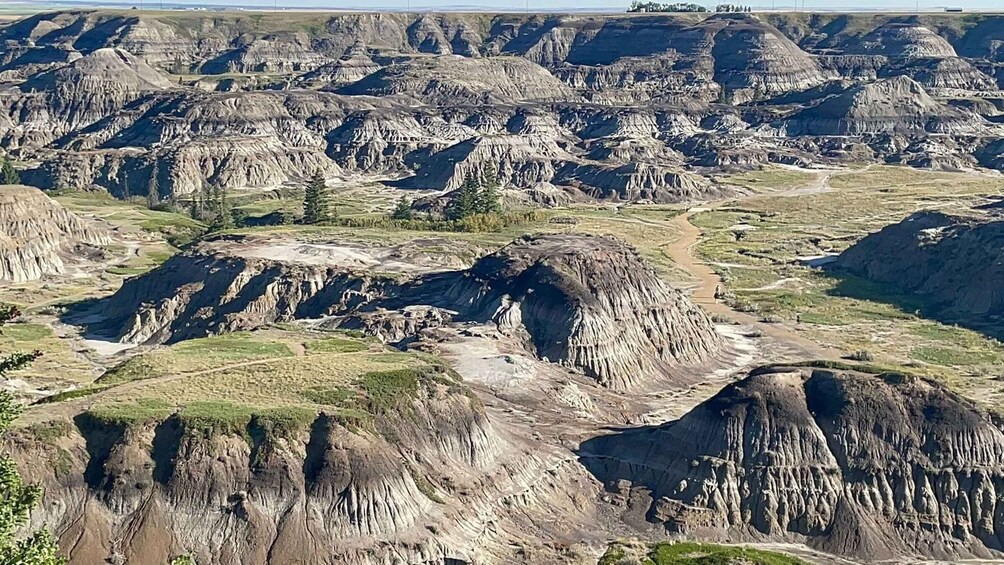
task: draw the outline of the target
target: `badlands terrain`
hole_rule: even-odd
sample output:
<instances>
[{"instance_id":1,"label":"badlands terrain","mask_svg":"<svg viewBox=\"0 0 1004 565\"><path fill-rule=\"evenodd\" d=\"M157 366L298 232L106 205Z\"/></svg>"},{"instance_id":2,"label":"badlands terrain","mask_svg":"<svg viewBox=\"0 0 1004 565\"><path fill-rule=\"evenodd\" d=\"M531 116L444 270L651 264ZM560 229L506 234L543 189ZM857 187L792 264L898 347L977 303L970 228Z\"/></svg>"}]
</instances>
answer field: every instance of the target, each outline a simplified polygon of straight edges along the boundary
<instances>
[{"instance_id":1,"label":"badlands terrain","mask_svg":"<svg viewBox=\"0 0 1004 565\"><path fill-rule=\"evenodd\" d=\"M853 14L763 13L591 15L185 12L59 11L0 21L0 157L15 168L18 183L0 186L0 302L19 307L20 317L0 328L0 352L40 350L42 357L2 379L26 409L1 442L24 476L46 490L30 524L51 528L70 564L318 564L393 565L998 562L1004 558L1004 294L999 290L1004 236L1004 17L988 14ZM474 178L496 183L501 211L448 218ZM305 185L316 172L324 179L334 217L314 224L303 221Z\"/></svg>"}]
</instances>

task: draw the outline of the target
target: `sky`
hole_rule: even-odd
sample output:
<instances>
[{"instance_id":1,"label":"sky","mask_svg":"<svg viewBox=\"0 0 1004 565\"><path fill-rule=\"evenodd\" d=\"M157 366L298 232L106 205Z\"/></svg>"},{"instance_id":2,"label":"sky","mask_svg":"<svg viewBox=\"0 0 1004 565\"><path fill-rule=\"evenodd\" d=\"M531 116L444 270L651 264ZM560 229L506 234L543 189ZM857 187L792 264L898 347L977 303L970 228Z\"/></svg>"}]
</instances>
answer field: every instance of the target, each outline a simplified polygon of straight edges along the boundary
<instances>
[{"instance_id":1,"label":"sky","mask_svg":"<svg viewBox=\"0 0 1004 565\"><path fill-rule=\"evenodd\" d=\"M413 11L424 10L472 10L520 12L528 8L532 11L581 11L624 12L631 0L410 0L410 7ZM846 10L882 10L886 11L915 10L918 4L917 0L804 0L805 10L835 11ZM274 0L281 7L325 8L335 9L402 10L407 8L409 0ZM1004 10L1004 0L919 0L920 9L941 11L947 6L964 8L968 10ZM273 0L164 0L164 5L196 5L271 6ZM45 7L56 5L72 5L77 0L0 0L0 6ZM802 0L737 0L757 8L793 8L798 1L800 9ZM114 5L138 5L140 0L81 0L87 4ZM705 0L696 2L710 7L726 1ZM145 0L150 4L160 0Z\"/></svg>"}]
</instances>

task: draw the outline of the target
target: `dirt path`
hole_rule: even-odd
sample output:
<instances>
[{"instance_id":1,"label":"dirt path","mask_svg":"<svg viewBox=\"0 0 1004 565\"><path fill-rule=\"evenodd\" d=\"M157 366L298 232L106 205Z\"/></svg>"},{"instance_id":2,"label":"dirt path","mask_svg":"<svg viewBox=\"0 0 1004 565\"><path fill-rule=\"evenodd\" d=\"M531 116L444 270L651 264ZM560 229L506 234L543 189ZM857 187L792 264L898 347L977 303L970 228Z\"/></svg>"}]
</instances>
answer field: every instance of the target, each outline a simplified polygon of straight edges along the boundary
<instances>
[{"instance_id":1,"label":"dirt path","mask_svg":"<svg viewBox=\"0 0 1004 565\"><path fill-rule=\"evenodd\" d=\"M671 224L678 230L679 238L663 247L663 252L675 262L679 268L691 274L697 280L697 286L692 290L691 300L700 305L708 312L729 318L741 324L752 326L766 336L791 347L795 356L816 359L838 359L845 353L821 345L800 335L793 329L783 324L763 322L759 316L736 311L715 298L717 288L727 288L720 276L706 263L696 257L695 247L702 241L702 231L690 221L695 213L716 209L728 203L767 197L793 197L830 191L828 181L833 173L819 173L810 185L778 193L769 193L716 201L692 208L672 220Z\"/></svg>"}]
</instances>

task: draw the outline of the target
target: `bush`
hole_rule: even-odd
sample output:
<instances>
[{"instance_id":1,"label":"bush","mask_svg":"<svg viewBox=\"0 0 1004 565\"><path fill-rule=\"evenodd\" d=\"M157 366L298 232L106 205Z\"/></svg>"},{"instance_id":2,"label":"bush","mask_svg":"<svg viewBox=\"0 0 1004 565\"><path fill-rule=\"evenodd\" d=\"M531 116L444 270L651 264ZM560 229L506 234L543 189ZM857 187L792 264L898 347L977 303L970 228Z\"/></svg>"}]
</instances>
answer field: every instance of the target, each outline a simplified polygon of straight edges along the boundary
<instances>
[{"instance_id":1,"label":"bush","mask_svg":"<svg viewBox=\"0 0 1004 565\"><path fill-rule=\"evenodd\" d=\"M848 358L855 361L864 362L870 362L874 361L874 357L872 353L866 350L858 350L848 356Z\"/></svg>"}]
</instances>

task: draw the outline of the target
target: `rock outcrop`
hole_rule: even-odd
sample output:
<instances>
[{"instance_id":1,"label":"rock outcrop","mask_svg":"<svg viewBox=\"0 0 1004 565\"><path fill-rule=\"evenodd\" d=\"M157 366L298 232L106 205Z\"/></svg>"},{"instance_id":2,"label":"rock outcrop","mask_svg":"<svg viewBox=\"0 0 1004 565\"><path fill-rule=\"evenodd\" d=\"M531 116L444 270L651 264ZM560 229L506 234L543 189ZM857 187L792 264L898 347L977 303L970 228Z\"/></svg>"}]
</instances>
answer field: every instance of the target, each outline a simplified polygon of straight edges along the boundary
<instances>
[{"instance_id":1,"label":"rock outcrop","mask_svg":"<svg viewBox=\"0 0 1004 565\"><path fill-rule=\"evenodd\" d=\"M859 86L853 86L845 92L799 112L784 121L785 130L790 135L816 135L907 134L939 133L946 134L975 134L986 128L987 124L982 118L966 111L950 107L933 99L917 82L905 75Z\"/></svg>"},{"instance_id":2,"label":"rock outcrop","mask_svg":"<svg viewBox=\"0 0 1004 565\"><path fill-rule=\"evenodd\" d=\"M17 185L0 185L0 281L13 282L22 282L65 273L69 264L73 263L83 248L111 244L110 234L102 226L69 212L38 189Z\"/></svg>"},{"instance_id":3,"label":"rock outcrop","mask_svg":"<svg viewBox=\"0 0 1004 565\"><path fill-rule=\"evenodd\" d=\"M607 236L553 235L518 240L495 253L481 258L468 270L427 272L394 249L365 249L352 245L295 243L279 245L248 239L230 246L226 240L204 243L174 257L156 269L127 281L116 294L97 305L93 312L104 319L92 329L129 343L164 343L232 331L253 329L276 322L333 316L337 325L368 330L392 342L402 342L426 328L464 322L490 323L523 342L536 355L580 371L606 386L622 389L662 377L684 385L695 378L682 368L712 361L725 345L706 315L680 292L667 286L633 249Z\"/></svg>"},{"instance_id":4,"label":"rock outcrop","mask_svg":"<svg viewBox=\"0 0 1004 565\"><path fill-rule=\"evenodd\" d=\"M188 415L187 406L173 414L152 412L148 418L115 419L116 407L79 414L61 437L38 442L27 432L9 439L27 479L42 483L52 503L32 514L33 520L44 521L70 550L71 565L87 565L108 561L158 565L185 554L205 564L293 562L315 564L349 563L357 565L383 563L392 555L409 563L436 563L471 552L435 534L437 530L459 519L449 505L474 503L472 494L492 488L478 482L498 470L497 456L505 444L470 391L446 373L418 376L415 387L395 397L392 404L375 411L324 406L316 416L290 419L282 409L253 409L234 405L223 419L215 422ZM59 460L58 467L45 462Z\"/></svg>"},{"instance_id":5,"label":"rock outcrop","mask_svg":"<svg viewBox=\"0 0 1004 565\"><path fill-rule=\"evenodd\" d=\"M674 370L679 366L709 361L724 345L706 315L677 290L669 288L633 250L614 239L605 236L553 235L523 238L480 260L445 292L446 301L468 318L493 320L500 328L525 332L539 357L571 366L609 387L624 389L663 374L674 374L681 384L691 378Z\"/></svg>"},{"instance_id":6,"label":"rock outcrop","mask_svg":"<svg viewBox=\"0 0 1004 565\"><path fill-rule=\"evenodd\" d=\"M745 379L726 388L675 422L601 437L581 445L581 460L610 486L652 493L647 517L678 533L722 539L802 542L827 552L869 561L900 558L917 554L948 561L962 557L1000 558L1004 529L998 493L1004 484L1004 434L996 420L936 383L900 374L869 375L846 371L781 367L757 370Z\"/></svg>"},{"instance_id":7,"label":"rock outcrop","mask_svg":"<svg viewBox=\"0 0 1004 565\"><path fill-rule=\"evenodd\" d=\"M184 196L205 186L251 189L298 183L319 168L330 176L360 174L412 188L449 190L464 176L493 162L513 189L527 190L546 182L577 198L697 200L718 196L716 187L693 176L776 163L838 162L851 157L841 146L855 144L854 158L931 167L1004 166L974 153L1004 135L1000 123L980 110L1000 98L1004 74L991 16L961 32L947 18L822 15L806 20L780 14L634 15L313 14L288 20L272 14L187 15L181 20L149 13L67 12L32 16L0 30L0 145L39 165L27 178L42 187L104 188L119 196L143 195L155 170L164 196ZM928 142L935 136L967 137L964 143ZM902 143L888 143L887 135L910 136Z\"/></svg>"},{"instance_id":8,"label":"rock outcrop","mask_svg":"<svg viewBox=\"0 0 1004 565\"><path fill-rule=\"evenodd\" d=\"M508 103L526 101L561 101L575 99L575 94L545 69L523 58L513 57L469 58L449 55L437 57L419 57L384 68L357 82L337 90L344 94L379 96L405 95L429 104L444 105L470 104L475 105Z\"/></svg>"},{"instance_id":9,"label":"rock outcrop","mask_svg":"<svg viewBox=\"0 0 1004 565\"><path fill-rule=\"evenodd\" d=\"M991 324L1004 314L1004 296L997 290L999 277L1003 275L1004 222L992 207L987 214L952 215L940 212L920 212L867 236L840 255L834 267L914 296L928 304L933 314L965 325L980 326Z\"/></svg>"}]
</instances>

